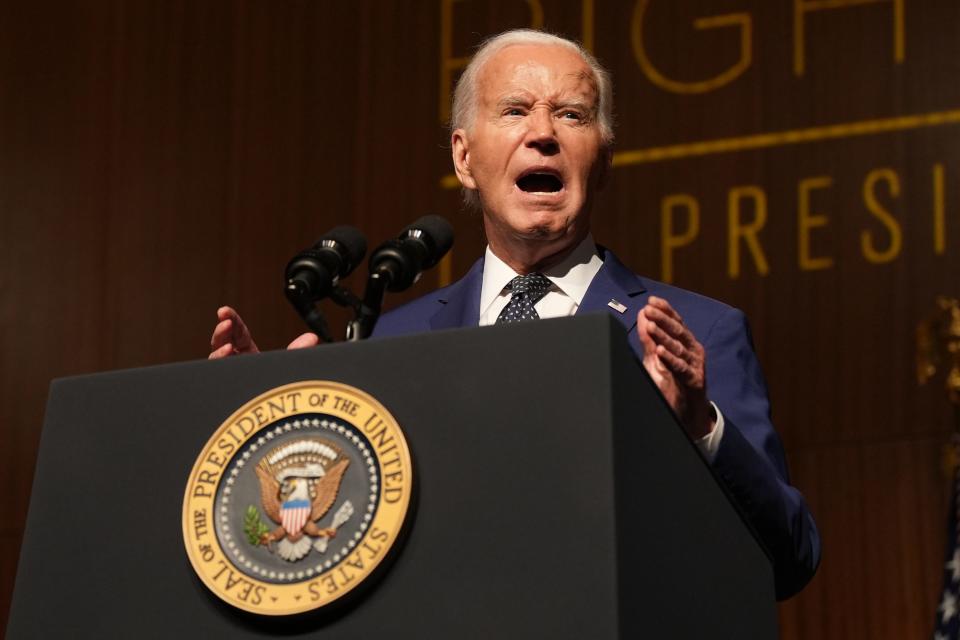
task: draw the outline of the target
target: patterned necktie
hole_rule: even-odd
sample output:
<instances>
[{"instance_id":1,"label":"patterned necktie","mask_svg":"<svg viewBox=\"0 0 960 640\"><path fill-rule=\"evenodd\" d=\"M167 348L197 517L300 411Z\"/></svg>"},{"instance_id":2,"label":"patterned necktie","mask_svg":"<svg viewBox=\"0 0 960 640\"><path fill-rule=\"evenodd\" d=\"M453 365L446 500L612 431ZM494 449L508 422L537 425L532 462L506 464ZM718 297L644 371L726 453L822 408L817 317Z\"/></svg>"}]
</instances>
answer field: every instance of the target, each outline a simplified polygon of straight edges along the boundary
<instances>
[{"instance_id":1,"label":"patterned necktie","mask_svg":"<svg viewBox=\"0 0 960 640\"><path fill-rule=\"evenodd\" d=\"M512 294L509 302L496 319L496 324L539 319L539 315L533 306L548 292L551 286L551 281L540 273L532 273L515 277L506 287L511 290Z\"/></svg>"}]
</instances>

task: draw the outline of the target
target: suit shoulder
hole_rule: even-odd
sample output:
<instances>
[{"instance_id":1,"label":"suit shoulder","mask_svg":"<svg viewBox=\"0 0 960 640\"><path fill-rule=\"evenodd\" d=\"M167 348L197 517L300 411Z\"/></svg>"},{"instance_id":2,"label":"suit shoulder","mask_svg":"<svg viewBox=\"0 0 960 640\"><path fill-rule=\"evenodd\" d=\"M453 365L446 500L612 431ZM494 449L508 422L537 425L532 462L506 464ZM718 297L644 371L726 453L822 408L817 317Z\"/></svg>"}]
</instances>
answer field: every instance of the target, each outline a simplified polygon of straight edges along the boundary
<instances>
[{"instance_id":1,"label":"suit shoulder","mask_svg":"<svg viewBox=\"0 0 960 640\"><path fill-rule=\"evenodd\" d=\"M730 313L742 313L739 309L708 296L665 283L642 277L642 281L650 295L664 298L682 314L680 307L691 309L701 313L710 313L716 315L724 315Z\"/></svg>"},{"instance_id":2,"label":"suit shoulder","mask_svg":"<svg viewBox=\"0 0 960 640\"><path fill-rule=\"evenodd\" d=\"M733 307L707 296L637 274L619 260L609 249L598 247L609 275L624 291L635 290L646 297L651 295L666 299L684 318L691 312L697 315L709 314L715 317L738 311Z\"/></svg>"},{"instance_id":3,"label":"suit shoulder","mask_svg":"<svg viewBox=\"0 0 960 640\"><path fill-rule=\"evenodd\" d=\"M374 333L374 337L387 337L428 331L430 318L439 311L442 306L460 283L459 282L432 291L411 301L403 304L383 314L377 323Z\"/></svg>"},{"instance_id":4,"label":"suit shoulder","mask_svg":"<svg viewBox=\"0 0 960 640\"><path fill-rule=\"evenodd\" d=\"M436 311L441 299L439 295L442 289L431 292L384 313L378 321L374 333L375 337L384 337L425 331L429 317Z\"/></svg>"},{"instance_id":5,"label":"suit shoulder","mask_svg":"<svg viewBox=\"0 0 960 640\"><path fill-rule=\"evenodd\" d=\"M716 341L724 341L726 336L737 336L744 337L749 341L750 329L745 314L739 309L713 298L675 286L647 279L643 279L648 294L666 299L678 313L697 338L707 347Z\"/></svg>"}]
</instances>

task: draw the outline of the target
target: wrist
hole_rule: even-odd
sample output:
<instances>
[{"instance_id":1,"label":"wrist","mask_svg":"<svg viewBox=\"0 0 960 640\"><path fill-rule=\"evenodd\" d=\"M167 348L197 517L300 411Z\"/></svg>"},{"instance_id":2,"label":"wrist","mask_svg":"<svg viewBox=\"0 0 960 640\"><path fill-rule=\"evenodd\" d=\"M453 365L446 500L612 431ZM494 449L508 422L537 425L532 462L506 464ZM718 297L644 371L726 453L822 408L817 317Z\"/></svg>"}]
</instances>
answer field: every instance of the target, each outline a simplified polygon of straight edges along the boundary
<instances>
[{"instance_id":1,"label":"wrist","mask_svg":"<svg viewBox=\"0 0 960 640\"><path fill-rule=\"evenodd\" d=\"M717 422L717 414L713 404L704 399L702 402L697 403L697 407L692 413L691 418L688 422L687 427L688 434L693 440L698 440L707 436L713 431Z\"/></svg>"}]
</instances>

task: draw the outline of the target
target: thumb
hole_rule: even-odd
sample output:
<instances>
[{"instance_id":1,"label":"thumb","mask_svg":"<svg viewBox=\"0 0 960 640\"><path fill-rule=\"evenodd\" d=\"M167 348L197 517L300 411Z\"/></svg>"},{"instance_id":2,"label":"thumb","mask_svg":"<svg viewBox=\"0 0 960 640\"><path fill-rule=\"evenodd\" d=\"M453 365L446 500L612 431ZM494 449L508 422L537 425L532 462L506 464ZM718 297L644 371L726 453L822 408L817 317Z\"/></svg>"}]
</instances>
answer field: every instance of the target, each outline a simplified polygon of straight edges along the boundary
<instances>
[{"instance_id":1,"label":"thumb","mask_svg":"<svg viewBox=\"0 0 960 640\"><path fill-rule=\"evenodd\" d=\"M650 334L649 329L651 322L647 318L642 308L638 313L637 320L637 328L638 336L644 350L644 359L645 361L656 357L656 344Z\"/></svg>"},{"instance_id":2,"label":"thumb","mask_svg":"<svg viewBox=\"0 0 960 640\"><path fill-rule=\"evenodd\" d=\"M313 347L319 345L319 339L316 334L308 332L300 335L291 342L287 347L288 350L293 349L299 349Z\"/></svg>"},{"instance_id":3,"label":"thumb","mask_svg":"<svg viewBox=\"0 0 960 640\"><path fill-rule=\"evenodd\" d=\"M638 335L643 348L644 353L642 361L643 366L654 381L659 386L665 378L666 370L661 360L657 354L657 345L650 333L650 329L653 324L646 316L643 309L638 314L637 329Z\"/></svg>"}]
</instances>

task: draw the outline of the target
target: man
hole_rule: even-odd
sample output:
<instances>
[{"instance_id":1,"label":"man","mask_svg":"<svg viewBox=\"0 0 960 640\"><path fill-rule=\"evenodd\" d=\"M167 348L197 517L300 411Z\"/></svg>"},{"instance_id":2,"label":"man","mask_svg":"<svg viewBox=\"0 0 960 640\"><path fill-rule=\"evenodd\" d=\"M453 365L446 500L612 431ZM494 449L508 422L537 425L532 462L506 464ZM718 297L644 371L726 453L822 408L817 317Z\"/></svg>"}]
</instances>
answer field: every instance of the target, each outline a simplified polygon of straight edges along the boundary
<instances>
[{"instance_id":1,"label":"man","mask_svg":"<svg viewBox=\"0 0 960 640\"><path fill-rule=\"evenodd\" d=\"M773 555L777 596L782 599L796 593L812 578L821 556L818 532L800 493L789 485L781 444L770 422L766 389L742 313L718 302L632 274L607 250L597 248L588 232L593 195L603 186L611 161L611 85L607 74L591 55L571 41L537 31L517 30L490 39L481 47L459 81L454 98L451 141L455 169L468 201L481 209L488 246L485 255L462 280L383 316L374 336L399 335L444 328L483 325L605 309L619 319L629 331L630 344L691 437L729 489ZM258 350L235 310L223 307L213 337L211 358ZM318 337L306 333L292 342L290 348L316 345Z\"/></svg>"}]
</instances>

